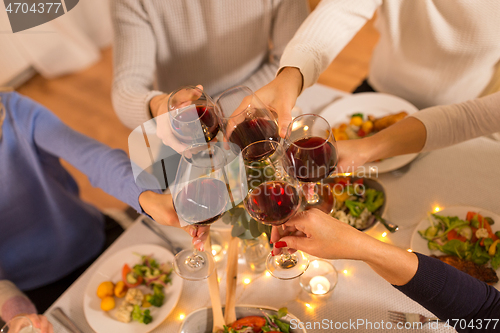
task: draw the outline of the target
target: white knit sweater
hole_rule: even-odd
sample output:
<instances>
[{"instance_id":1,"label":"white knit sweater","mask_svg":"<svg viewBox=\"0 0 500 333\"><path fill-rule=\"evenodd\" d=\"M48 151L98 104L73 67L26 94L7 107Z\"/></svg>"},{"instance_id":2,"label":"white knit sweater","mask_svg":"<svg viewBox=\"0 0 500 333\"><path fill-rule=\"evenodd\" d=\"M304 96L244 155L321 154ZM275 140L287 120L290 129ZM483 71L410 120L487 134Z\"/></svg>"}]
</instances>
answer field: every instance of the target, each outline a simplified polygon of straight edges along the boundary
<instances>
[{"instance_id":1,"label":"white knit sweater","mask_svg":"<svg viewBox=\"0 0 500 333\"><path fill-rule=\"evenodd\" d=\"M468 100L479 96L492 78L495 65L500 61L500 0L323 0L302 25L286 48L281 60L281 67L289 66L299 68L304 76L304 88L312 85L331 62L364 24L377 11L377 27L380 32L380 39L372 57L368 82L378 91L396 95L409 101L420 108L443 104L450 104Z\"/></svg>"},{"instance_id":2,"label":"white knit sweater","mask_svg":"<svg viewBox=\"0 0 500 333\"><path fill-rule=\"evenodd\" d=\"M152 97L164 92L168 93L181 86L202 84L206 92L213 97L226 89L239 84L244 84L255 90L266 84L274 78L278 68L278 60L287 44L308 13L307 0L112 0L113 23L115 32L114 43L114 78L112 95L114 108L122 122L132 129L150 119L149 102ZM268 41L272 40L274 47L271 54Z\"/></svg>"}]
</instances>

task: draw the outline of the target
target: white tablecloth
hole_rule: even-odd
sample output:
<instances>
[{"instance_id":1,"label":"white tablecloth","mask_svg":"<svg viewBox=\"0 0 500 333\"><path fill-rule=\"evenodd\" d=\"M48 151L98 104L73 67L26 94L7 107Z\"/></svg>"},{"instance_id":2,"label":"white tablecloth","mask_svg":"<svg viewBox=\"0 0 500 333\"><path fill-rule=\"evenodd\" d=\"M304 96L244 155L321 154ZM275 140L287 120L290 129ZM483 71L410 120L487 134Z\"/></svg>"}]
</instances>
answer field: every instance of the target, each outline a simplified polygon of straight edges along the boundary
<instances>
[{"instance_id":1,"label":"white tablecloth","mask_svg":"<svg viewBox=\"0 0 500 333\"><path fill-rule=\"evenodd\" d=\"M500 214L500 180L498 168L500 164L500 143L486 138L480 138L448 148L420 155L409 167L401 171L380 175L379 179L386 189L388 203L385 218L401 227L399 232L387 236L384 240L407 249L415 226L436 204L442 207L465 205L480 207ZM284 306L304 322L320 322L324 319L338 323L363 321L373 323L373 330L361 325L357 330L351 327L339 331L381 332L386 330L375 329L377 323L388 321L387 310L414 312L430 316L429 312L395 289L371 270L365 263L338 260L333 262L339 273L338 284L334 291L326 296L313 298L301 289L298 279L282 281L263 274L255 276L249 273L244 263L240 261L237 292L237 304L263 305L279 308ZM131 245L145 243L162 245L162 240L139 223L135 223L56 301L53 307L61 307L72 320L85 332L93 332L83 314L83 297L86 286L95 269L112 254ZM175 333L180 327L182 314L186 315L199 308L210 306L207 282L184 281L184 286L177 306L168 317L154 332ZM298 103L305 113L314 112L344 93L322 86L317 85L304 93ZM188 247L191 238L180 229L164 227L169 237ZM426 326L419 330L399 330L406 332L452 332L441 324L437 329ZM221 298L225 300L225 287L224 268L219 273L221 277ZM379 239L384 230L380 225L368 232ZM57 333L67 331L48 315ZM315 328L307 332L326 332L330 330ZM246 278L252 279L248 286L241 282Z\"/></svg>"}]
</instances>

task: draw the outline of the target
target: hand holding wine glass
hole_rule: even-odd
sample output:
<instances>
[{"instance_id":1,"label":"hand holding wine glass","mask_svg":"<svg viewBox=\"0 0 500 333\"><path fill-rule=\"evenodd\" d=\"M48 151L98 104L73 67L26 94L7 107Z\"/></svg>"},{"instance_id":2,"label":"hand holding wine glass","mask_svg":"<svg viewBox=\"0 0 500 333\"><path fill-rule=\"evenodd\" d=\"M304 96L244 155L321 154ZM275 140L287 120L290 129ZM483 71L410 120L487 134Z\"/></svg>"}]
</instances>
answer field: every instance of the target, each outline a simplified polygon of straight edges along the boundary
<instances>
[{"instance_id":1,"label":"hand holding wine glass","mask_svg":"<svg viewBox=\"0 0 500 333\"><path fill-rule=\"evenodd\" d=\"M291 113L292 108L295 106L296 101L302 90L303 84L303 77L298 68L290 67L284 67L281 71L272 81L263 87L256 91L256 95L260 98L265 105L276 112L279 128L279 135L283 138L285 137L288 126L292 120Z\"/></svg>"},{"instance_id":2,"label":"hand holding wine glass","mask_svg":"<svg viewBox=\"0 0 500 333\"><path fill-rule=\"evenodd\" d=\"M216 102L220 125L224 135L224 141L232 144L238 147L238 153L251 143L263 140L279 141L278 128L275 116L259 99L248 87L242 86L238 86L224 91L218 98Z\"/></svg>"},{"instance_id":3,"label":"hand holding wine glass","mask_svg":"<svg viewBox=\"0 0 500 333\"><path fill-rule=\"evenodd\" d=\"M152 191L144 191L139 197L139 202L145 213L152 217L155 222L163 225L177 227L184 229L193 239L192 241L199 250L203 251L203 244L207 239L209 230L209 226L198 227L193 225L189 225L181 227L181 225L173 204L172 195L167 193L160 194Z\"/></svg>"},{"instance_id":4,"label":"hand holding wine glass","mask_svg":"<svg viewBox=\"0 0 500 333\"><path fill-rule=\"evenodd\" d=\"M168 95L155 96L150 103L152 112L157 122L157 136L162 139L163 143L171 147L179 153L182 153L186 148L192 144L212 141L219 130L219 126L217 118L215 114L214 104L210 97L203 92L203 87L199 85L182 87ZM156 115L152 110L156 110Z\"/></svg>"},{"instance_id":5,"label":"hand holding wine glass","mask_svg":"<svg viewBox=\"0 0 500 333\"><path fill-rule=\"evenodd\" d=\"M330 176L337 166L338 158L336 142L331 130L329 123L321 116L313 114L307 114L296 117L290 124L285 139L285 145L287 150L287 154L290 159L293 166L293 172L296 178L304 184L304 191L306 196L307 202L306 208L315 207L322 210L327 213L331 212L334 206L334 199L329 186L320 183L322 180Z\"/></svg>"},{"instance_id":6,"label":"hand holding wine glass","mask_svg":"<svg viewBox=\"0 0 500 333\"><path fill-rule=\"evenodd\" d=\"M217 146L204 143L191 146L183 153L175 180L171 190L173 194L173 204L180 221L197 227L209 225L217 220L228 208L230 197L225 175L226 160L224 151ZM190 280L199 280L204 279L211 275L215 267L215 263L211 253L205 251L197 252L196 247L194 251L185 250L180 252L175 256L174 266L175 272L183 278ZM199 244L194 238L195 246ZM198 237L202 236L198 233Z\"/></svg>"},{"instance_id":7,"label":"hand holding wine glass","mask_svg":"<svg viewBox=\"0 0 500 333\"><path fill-rule=\"evenodd\" d=\"M264 224L275 226L283 224L297 213L301 206L301 188L293 173L293 169L283 147L277 141L265 140L249 144L242 152L242 157L244 161L241 172L241 179L244 202L244 207L251 217ZM267 260L267 268L272 275L280 279L291 279L299 276L308 268L308 258L301 252L293 254L286 252L277 258L270 254Z\"/></svg>"}]
</instances>

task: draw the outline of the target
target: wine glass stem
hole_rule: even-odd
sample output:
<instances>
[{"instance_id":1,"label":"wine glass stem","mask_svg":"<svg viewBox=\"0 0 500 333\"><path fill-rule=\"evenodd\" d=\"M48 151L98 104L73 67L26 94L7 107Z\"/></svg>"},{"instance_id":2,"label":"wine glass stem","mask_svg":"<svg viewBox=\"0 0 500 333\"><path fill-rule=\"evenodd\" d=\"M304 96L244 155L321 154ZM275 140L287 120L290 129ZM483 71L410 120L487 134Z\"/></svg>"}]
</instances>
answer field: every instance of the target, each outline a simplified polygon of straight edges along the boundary
<instances>
[{"instance_id":1,"label":"wine glass stem","mask_svg":"<svg viewBox=\"0 0 500 333\"><path fill-rule=\"evenodd\" d=\"M287 247L283 247L285 248L282 248L282 253L279 260L279 264L281 268L285 269L289 269L295 267L297 263L298 262L296 257L295 254L290 254L290 253Z\"/></svg>"},{"instance_id":2,"label":"wine glass stem","mask_svg":"<svg viewBox=\"0 0 500 333\"><path fill-rule=\"evenodd\" d=\"M320 199L318 194L316 192L316 183L309 183L307 184L306 199L308 204L314 204L318 203Z\"/></svg>"}]
</instances>

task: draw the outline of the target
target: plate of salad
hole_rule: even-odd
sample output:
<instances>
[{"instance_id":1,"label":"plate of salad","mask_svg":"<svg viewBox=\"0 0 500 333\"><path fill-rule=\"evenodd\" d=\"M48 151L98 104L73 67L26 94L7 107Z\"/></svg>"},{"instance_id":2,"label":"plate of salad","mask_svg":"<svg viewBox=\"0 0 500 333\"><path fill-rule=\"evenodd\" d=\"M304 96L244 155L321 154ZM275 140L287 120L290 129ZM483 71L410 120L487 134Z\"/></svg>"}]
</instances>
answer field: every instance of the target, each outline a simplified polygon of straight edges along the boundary
<instances>
[{"instance_id":1,"label":"plate of salad","mask_svg":"<svg viewBox=\"0 0 500 333\"><path fill-rule=\"evenodd\" d=\"M378 223L376 216L382 217L386 206L386 198L385 191L381 183L374 179L351 176L344 177L340 176L326 179L323 182L328 184L331 188L334 202L334 207L330 215L337 219L354 227L362 231L366 231L370 229Z\"/></svg>"},{"instance_id":2,"label":"plate of salad","mask_svg":"<svg viewBox=\"0 0 500 333\"><path fill-rule=\"evenodd\" d=\"M425 255L433 255L446 262L443 258L457 258L468 265L464 271L477 267L482 275L489 270L494 274L493 281L484 280L491 284L500 273L500 216L486 210L474 207L449 207L429 216L418 224L412 236L411 243L412 250ZM475 276L481 279L483 276ZM497 282L495 288L499 287ZM454 263L451 264L456 267Z\"/></svg>"},{"instance_id":3,"label":"plate of salad","mask_svg":"<svg viewBox=\"0 0 500 333\"><path fill-rule=\"evenodd\" d=\"M84 297L84 313L89 324L95 332L100 333L118 332L123 333L146 333L157 327L173 310L179 299L183 284L183 280L173 272L172 267L174 256L169 250L157 245L143 244L129 247L116 253L101 263L88 283Z\"/></svg>"},{"instance_id":4,"label":"plate of salad","mask_svg":"<svg viewBox=\"0 0 500 333\"><path fill-rule=\"evenodd\" d=\"M231 323L218 332L213 332L212 329L213 324L212 319L212 308L206 308L199 309L193 312L186 317L178 333L306 333L305 328L298 328L304 326L298 318L288 312L287 308L276 309L268 307L264 307L248 305L235 306L237 320L233 323Z\"/></svg>"},{"instance_id":5,"label":"plate of salad","mask_svg":"<svg viewBox=\"0 0 500 333\"><path fill-rule=\"evenodd\" d=\"M325 108L320 114L323 117L333 126L332 130L337 140L342 139L351 139L365 137L391 125L401 119L404 113L410 115L418 111L416 107L407 101L399 97L383 93L368 92L364 93L354 94L342 98L334 102ZM409 163L419 155L417 154L407 154L365 164L364 167L371 169L376 168L379 174L395 170ZM348 135L350 131L353 135Z\"/></svg>"}]
</instances>

